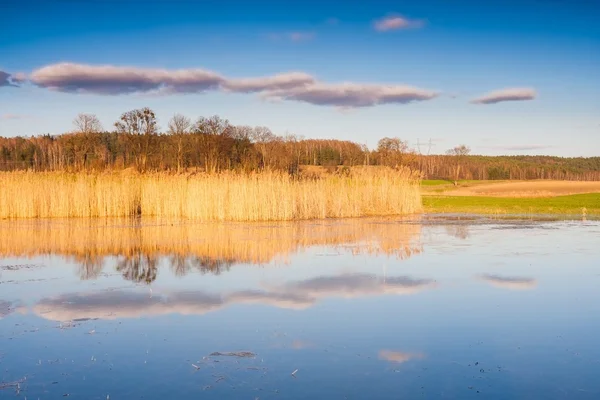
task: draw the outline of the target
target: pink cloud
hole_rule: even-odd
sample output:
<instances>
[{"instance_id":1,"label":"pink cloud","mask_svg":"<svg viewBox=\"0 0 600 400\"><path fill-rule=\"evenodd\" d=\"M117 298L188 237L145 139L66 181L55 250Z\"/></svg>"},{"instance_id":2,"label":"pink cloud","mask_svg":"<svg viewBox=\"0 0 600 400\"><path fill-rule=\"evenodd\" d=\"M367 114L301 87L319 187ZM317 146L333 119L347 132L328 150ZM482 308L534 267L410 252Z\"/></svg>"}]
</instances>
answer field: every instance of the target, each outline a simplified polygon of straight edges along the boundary
<instances>
[{"instance_id":1,"label":"pink cloud","mask_svg":"<svg viewBox=\"0 0 600 400\"><path fill-rule=\"evenodd\" d=\"M369 107L384 104L403 104L419 101L430 100L438 96L436 92L404 85L386 84L342 83L332 83L320 82L309 74L302 72L289 72L260 77L236 78L228 78L216 72L200 69L172 70L114 66L110 65L96 66L68 63L60 63L46 66L34 71L30 77L30 82L39 87L67 93L84 93L104 95L116 95L137 93L158 94L166 95L184 93L203 93L211 91L221 91L237 93L260 93L265 99L294 101L345 108Z\"/></svg>"},{"instance_id":2,"label":"pink cloud","mask_svg":"<svg viewBox=\"0 0 600 400\"><path fill-rule=\"evenodd\" d=\"M420 20L412 20L402 16L396 15L391 15L379 19L374 22L374 27L376 31L382 32L407 29L419 28L423 26L424 22Z\"/></svg>"},{"instance_id":3,"label":"pink cloud","mask_svg":"<svg viewBox=\"0 0 600 400\"><path fill-rule=\"evenodd\" d=\"M511 101L523 101L532 100L536 98L537 94L534 88L507 88L499 90L490 92L471 101L471 103L476 104L494 104L502 102Z\"/></svg>"},{"instance_id":4,"label":"pink cloud","mask_svg":"<svg viewBox=\"0 0 600 400\"><path fill-rule=\"evenodd\" d=\"M358 107L366 107L384 104L404 104L416 101L430 100L437 97L437 93L432 91L408 86L398 85L367 84L349 83L333 84L323 83L314 83L316 84L296 87L284 90L278 90L265 93L263 97L275 99L299 101L317 105L328 105L351 108Z\"/></svg>"}]
</instances>

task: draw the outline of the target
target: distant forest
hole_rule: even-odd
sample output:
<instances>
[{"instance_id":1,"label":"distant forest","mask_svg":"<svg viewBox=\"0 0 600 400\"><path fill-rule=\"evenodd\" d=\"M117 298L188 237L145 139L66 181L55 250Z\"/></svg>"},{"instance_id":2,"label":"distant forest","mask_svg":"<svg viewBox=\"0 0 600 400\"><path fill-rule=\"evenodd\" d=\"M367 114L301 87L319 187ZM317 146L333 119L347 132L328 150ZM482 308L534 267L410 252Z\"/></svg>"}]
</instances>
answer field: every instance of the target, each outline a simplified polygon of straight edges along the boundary
<instances>
[{"instance_id":1,"label":"distant forest","mask_svg":"<svg viewBox=\"0 0 600 400\"><path fill-rule=\"evenodd\" d=\"M80 114L74 121L75 128L72 133L27 137L0 138L0 170L68 171L72 172L116 170L131 168L143 172L157 171L188 172L195 171L218 172L227 170L254 171L265 169L282 170L297 173L304 166L321 166L333 169L340 166L379 165L394 167L404 165L420 171L425 179L445 179L452 180L469 179L482 180L529 179L600 180L600 157L582 158L566 158L550 156L489 156L471 155L468 147L464 145L451 149L443 155L421 154L399 138L384 138L379 140L377 148L373 150L352 141L304 139L292 135L276 136L268 127L235 126L219 116L200 118L194 122L181 115L174 115L163 133L159 130L154 112L147 108L125 112L110 131L104 130L97 118L90 114Z\"/></svg>"}]
</instances>

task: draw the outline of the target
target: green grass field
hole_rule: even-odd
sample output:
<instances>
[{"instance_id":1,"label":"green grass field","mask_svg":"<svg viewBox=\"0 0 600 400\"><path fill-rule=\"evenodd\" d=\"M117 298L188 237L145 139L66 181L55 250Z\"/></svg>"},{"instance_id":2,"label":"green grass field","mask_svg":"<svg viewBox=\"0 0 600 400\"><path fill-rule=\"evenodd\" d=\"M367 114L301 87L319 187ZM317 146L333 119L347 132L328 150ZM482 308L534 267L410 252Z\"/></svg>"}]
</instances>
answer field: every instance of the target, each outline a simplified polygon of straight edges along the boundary
<instances>
[{"instance_id":1,"label":"green grass field","mask_svg":"<svg viewBox=\"0 0 600 400\"><path fill-rule=\"evenodd\" d=\"M429 213L466 213L489 214L550 214L573 215L583 215L596 216L600 215L600 192L599 193L585 194L539 198L517 198L495 197L463 196L423 196L424 210Z\"/></svg>"},{"instance_id":2,"label":"green grass field","mask_svg":"<svg viewBox=\"0 0 600 400\"><path fill-rule=\"evenodd\" d=\"M421 186L435 186L446 185L450 185L454 184L450 181L448 180L422 180L421 184L423 185Z\"/></svg>"}]
</instances>

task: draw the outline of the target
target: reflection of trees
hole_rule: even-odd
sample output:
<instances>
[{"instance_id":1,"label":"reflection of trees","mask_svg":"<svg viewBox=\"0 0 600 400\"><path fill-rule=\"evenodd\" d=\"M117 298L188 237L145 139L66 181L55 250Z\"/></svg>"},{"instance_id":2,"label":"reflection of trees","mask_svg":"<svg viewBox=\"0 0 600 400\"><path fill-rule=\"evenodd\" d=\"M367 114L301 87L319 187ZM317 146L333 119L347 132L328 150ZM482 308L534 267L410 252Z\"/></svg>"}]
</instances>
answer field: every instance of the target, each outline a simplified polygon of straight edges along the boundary
<instances>
[{"instance_id":1,"label":"reflection of trees","mask_svg":"<svg viewBox=\"0 0 600 400\"><path fill-rule=\"evenodd\" d=\"M120 258L116 266L116 270L121 273L124 279L139 283L143 282L150 285L157 277L158 262L158 258L152 255L148 255L138 252L133 255Z\"/></svg>"},{"instance_id":2,"label":"reflection of trees","mask_svg":"<svg viewBox=\"0 0 600 400\"><path fill-rule=\"evenodd\" d=\"M139 252L133 255L121 256L118 260L115 269L122 274L125 279L135 282L144 282L148 284L152 283L157 277L158 266L161 259L166 260L172 272L178 277L182 277L194 271L204 274L213 274L218 275L230 269L237 261L233 259L221 258L217 258L206 256L185 256L177 254L171 255L164 258L158 255L146 254ZM102 272L105 264L105 257L97 255L86 254L72 259L78 266L78 273L81 280L93 280L98 278Z\"/></svg>"},{"instance_id":3,"label":"reflection of trees","mask_svg":"<svg viewBox=\"0 0 600 400\"><path fill-rule=\"evenodd\" d=\"M104 257L100 256L96 254L90 254L88 253L81 256L75 257L74 261L78 263L78 267L79 276L81 280L92 280L97 279L103 270L104 264Z\"/></svg>"},{"instance_id":4,"label":"reflection of trees","mask_svg":"<svg viewBox=\"0 0 600 400\"><path fill-rule=\"evenodd\" d=\"M465 224L456 224L454 225L447 225L446 224L445 229L448 235L458 238L463 240L468 238L470 234L469 230L469 226Z\"/></svg>"},{"instance_id":5,"label":"reflection of trees","mask_svg":"<svg viewBox=\"0 0 600 400\"><path fill-rule=\"evenodd\" d=\"M177 276L184 276L191 271L196 270L204 274L209 273L217 275L224 271L228 271L236 262L236 260L230 259L221 259L204 256L195 256L189 257L178 255L169 256L170 267L173 273Z\"/></svg>"}]
</instances>

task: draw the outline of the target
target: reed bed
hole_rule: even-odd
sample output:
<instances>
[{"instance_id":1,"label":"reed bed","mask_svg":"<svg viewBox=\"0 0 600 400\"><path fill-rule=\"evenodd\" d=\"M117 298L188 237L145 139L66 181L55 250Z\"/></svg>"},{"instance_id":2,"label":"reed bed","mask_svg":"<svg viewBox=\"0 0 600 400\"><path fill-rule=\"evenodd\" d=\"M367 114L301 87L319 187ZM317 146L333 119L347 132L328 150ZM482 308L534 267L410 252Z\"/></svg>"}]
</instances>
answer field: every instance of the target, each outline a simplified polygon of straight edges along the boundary
<instances>
[{"instance_id":1,"label":"reed bed","mask_svg":"<svg viewBox=\"0 0 600 400\"><path fill-rule=\"evenodd\" d=\"M266 172L247 174L234 173L206 174L129 173L125 172L113 173L13 172L0 173L0 219L94 217L139 217L178 218L202 221L276 221L412 214L421 211L419 175L408 169L395 169L380 167L357 167L350 170L348 174L334 174L317 179L299 179L284 173Z\"/></svg>"}]
</instances>

